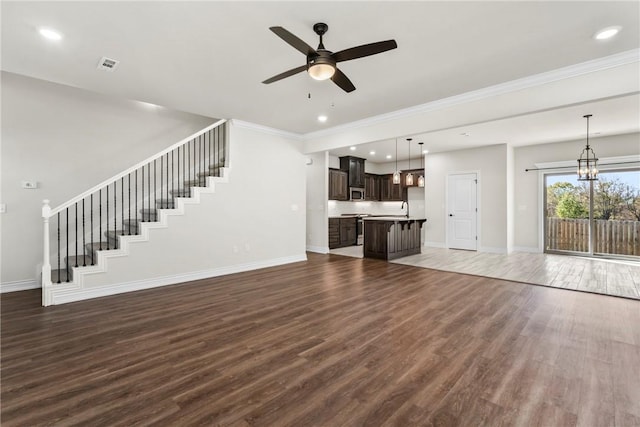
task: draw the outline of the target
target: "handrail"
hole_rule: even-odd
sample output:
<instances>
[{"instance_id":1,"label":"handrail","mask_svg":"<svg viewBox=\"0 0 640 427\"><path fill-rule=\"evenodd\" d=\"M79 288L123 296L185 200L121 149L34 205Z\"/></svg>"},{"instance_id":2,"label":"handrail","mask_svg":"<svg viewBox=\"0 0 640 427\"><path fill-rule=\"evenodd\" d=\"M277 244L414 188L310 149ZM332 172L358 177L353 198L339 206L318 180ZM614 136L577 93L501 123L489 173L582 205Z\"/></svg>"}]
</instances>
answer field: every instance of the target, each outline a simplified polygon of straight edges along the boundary
<instances>
[{"instance_id":1,"label":"handrail","mask_svg":"<svg viewBox=\"0 0 640 427\"><path fill-rule=\"evenodd\" d=\"M49 218L80 201L86 197L106 186L116 181L147 164L162 157L162 156L185 144L197 137L220 125L225 123L227 119L222 119L209 126L191 135L146 159L139 162L133 166L118 174L98 184L55 208L48 209L49 212L47 216L44 209L42 213L43 218Z\"/></svg>"}]
</instances>

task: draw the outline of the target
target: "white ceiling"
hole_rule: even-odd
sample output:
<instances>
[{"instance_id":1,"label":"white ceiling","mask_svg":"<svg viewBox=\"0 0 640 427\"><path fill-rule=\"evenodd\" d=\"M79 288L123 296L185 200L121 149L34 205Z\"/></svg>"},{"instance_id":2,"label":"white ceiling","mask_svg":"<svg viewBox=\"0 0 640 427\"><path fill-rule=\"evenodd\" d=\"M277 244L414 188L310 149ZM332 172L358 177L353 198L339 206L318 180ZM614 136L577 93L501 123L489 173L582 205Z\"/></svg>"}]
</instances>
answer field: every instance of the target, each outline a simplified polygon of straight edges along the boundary
<instances>
[{"instance_id":1,"label":"white ceiling","mask_svg":"<svg viewBox=\"0 0 640 427\"><path fill-rule=\"evenodd\" d=\"M420 142L424 142L422 149L432 153L442 152L495 144L508 143L513 146L520 146L586 138L586 119L582 117L586 114L594 115L590 119L590 138L614 135L640 131L640 95L636 93L630 95L598 100L598 101L480 123L420 134L402 135L398 140L397 160L405 160L409 158L409 143L405 138L411 138L411 159L420 159ZM363 158L376 163L389 162L385 155L391 155L395 161L395 140L386 139L365 144L356 145L355 150L351 150L352 146L329 150L330 154L338 156L350 155Z\"/></svg>"},{"instance_id":2,"label":"white ceiling","mask_svg":"<svg viewBox=\"0 0 640 427\"><path fill-rule=\"evenodd\" d=\"M212 117L232 118L300 134L310 133L564 67L640 48L640 1L500 2L415 1L411 2L265 2L226 1L220 2L2 2L2 70ZM553 110L458 127L417 135L397 135L422 140L431 152L506 141L517 144L583 137L582 106L567 105ZM305 62L304 56L269 31L269 26L282 26L315 47L318 40L311 27L318 21L330 25L323 44L332 51L392 38L398 42L397 50L339 64L339 68L348 75L358 89L347 95L330 81L316 82L303 73L266 86L260 81ZM611 99L605 95L589 104L595 119L608 134L639 131L637 92ZM620 34L609 41L596 41L592 37L597 30L612 25L623 26ZM60 42L45 41L36 30L42 26L53 27L65 35ZM95 69L103 55L121 61L118 69L111 73ZM315 119L321 113L330 118L324 125ZM390 149L388 140L379 152ZM513 135L513 129L526 130Z\"/></svg>"}]
</instances>

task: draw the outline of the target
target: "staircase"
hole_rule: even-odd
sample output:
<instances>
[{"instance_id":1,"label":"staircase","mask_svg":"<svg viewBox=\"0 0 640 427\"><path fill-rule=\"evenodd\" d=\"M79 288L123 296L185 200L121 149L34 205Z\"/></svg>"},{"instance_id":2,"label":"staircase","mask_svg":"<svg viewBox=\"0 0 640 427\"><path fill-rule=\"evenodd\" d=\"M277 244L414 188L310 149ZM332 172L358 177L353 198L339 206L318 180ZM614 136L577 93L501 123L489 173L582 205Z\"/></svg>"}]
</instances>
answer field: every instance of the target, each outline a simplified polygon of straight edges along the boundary
<instances>
[{"instance_id":1,"label":"staircase","mask_svg":"<svg viewBox=\"0 0 640 427\"><path fill-rule=\"evenodd\" d=\"M53 304L53 296L56 291L68 291L83 287L78 277L84 273L105 270L106 259L113 256L127 256L126 246L131 242L148 240L149 236L148 229L166 227L166 217L178 212L186 201L193 199L198 188L210 187L224 175L227 149L227 121L221 120L94 187L55 208L50 208L48 199L44 201L42 212L44 223L44 251L42 271L42 305L47 306Z\"/></svg>"}]
</instances>

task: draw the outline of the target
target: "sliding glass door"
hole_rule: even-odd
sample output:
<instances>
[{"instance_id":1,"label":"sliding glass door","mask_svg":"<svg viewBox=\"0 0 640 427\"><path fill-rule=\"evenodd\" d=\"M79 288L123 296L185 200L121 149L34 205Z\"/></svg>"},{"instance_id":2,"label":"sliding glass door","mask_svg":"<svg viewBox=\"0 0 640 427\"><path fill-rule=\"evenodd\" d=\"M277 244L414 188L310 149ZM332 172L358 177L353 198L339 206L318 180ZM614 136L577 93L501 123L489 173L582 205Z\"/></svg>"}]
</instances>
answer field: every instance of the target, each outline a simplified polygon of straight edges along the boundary
<instances>
[{"instance_id":1,"label":"sliding glass door","mask_svg":"<svg viewBox=\"0 0 640 427\"><path fill-rule=\"evenodd\" d=\"M547 174L544 179L545 187L544 225L545 229L545 252L551 252L622 257L640 257L640 169L632 170L611 170L600 172L598 181L577 181L576 173Z\"/></svg>"}]
</instances>

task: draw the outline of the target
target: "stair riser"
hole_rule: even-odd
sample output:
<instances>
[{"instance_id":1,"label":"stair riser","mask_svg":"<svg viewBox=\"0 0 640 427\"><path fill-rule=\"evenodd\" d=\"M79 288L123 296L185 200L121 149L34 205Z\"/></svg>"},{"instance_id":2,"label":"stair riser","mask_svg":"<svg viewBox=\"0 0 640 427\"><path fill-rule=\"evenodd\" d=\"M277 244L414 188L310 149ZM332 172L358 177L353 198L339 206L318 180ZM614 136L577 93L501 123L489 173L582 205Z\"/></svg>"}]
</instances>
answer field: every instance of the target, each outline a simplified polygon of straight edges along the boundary
<instances>
[{"instance_id":1,"label":"stair riser","mask_svg":"<svg viewBox=\"0 0 640 427\"><path fill-rule=\"evenodd\" d=\"M102 249L100 249L100 244L98 243L94 243L92 248L91 244L86 245L87 252L92 254L97 263L97 252L101 250L105 251L109 250L113 250L117 249L117 243L115 242L103 241L102 244Z\"/></svg>"}]
</instances>

